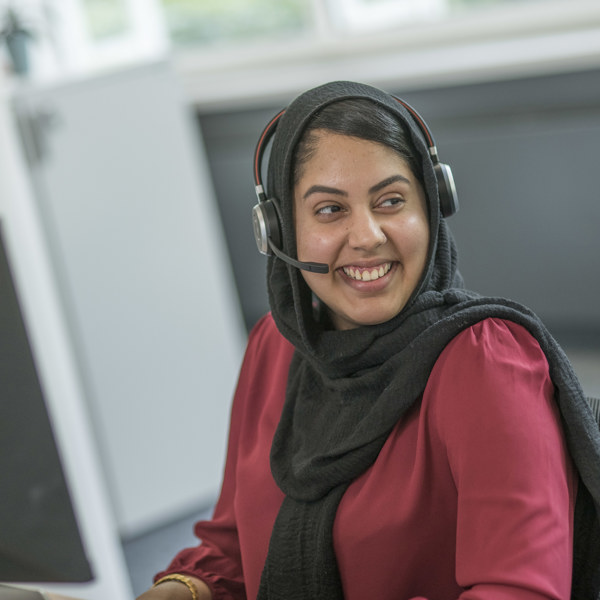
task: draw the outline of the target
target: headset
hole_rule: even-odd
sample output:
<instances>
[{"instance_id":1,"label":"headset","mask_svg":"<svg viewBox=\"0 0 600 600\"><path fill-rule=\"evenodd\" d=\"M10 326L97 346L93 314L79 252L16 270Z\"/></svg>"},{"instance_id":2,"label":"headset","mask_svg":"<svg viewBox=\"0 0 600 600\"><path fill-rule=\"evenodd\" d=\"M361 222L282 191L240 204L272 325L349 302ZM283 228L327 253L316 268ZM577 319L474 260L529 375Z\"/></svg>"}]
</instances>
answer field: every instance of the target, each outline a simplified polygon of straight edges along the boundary
<instances>
[{"instance_id":1,"label":"headset","mask_svg":"<svg viewBox=\"0 0 600 600\"><path fill-rule=\"evenodd\" d=\"M252 220L255 239L259 252L265 255L273 254L285 262L297 268L312 272L324 274L329 272L329 266L323 263L305 262L296 260L282 252L281 215L277 199L267 197L263 187L261 174L262 160L266 148L276 129L278 124L287 109L283 109L272 118L264 129L257 143L254 158L254 169L255 189L258 200L252 211ZM402 99L391 96L408 111L427 141L429 154L433 162L434 170L437 181L441 215L445 218L449 217L456 213L459 207L457 194L453 176L450 166L440 162L434 138L429 128L424 120L415 109Z\"/></svg>"}]
</instances>

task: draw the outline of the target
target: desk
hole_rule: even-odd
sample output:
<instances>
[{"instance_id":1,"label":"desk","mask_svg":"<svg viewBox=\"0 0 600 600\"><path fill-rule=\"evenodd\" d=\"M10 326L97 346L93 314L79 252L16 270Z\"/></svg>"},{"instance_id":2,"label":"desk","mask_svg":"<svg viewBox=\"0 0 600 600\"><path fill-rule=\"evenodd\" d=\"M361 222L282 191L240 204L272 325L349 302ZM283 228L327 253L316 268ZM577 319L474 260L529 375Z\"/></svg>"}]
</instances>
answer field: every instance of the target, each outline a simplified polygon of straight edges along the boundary
<instances>
[{"instance_id":1,"label":"desk","mask_svg":"<svg viewBox=\"0 0 600 600\"><path fill-rule=\"evenodd\" d=\"M15 586L8 584L0 584L0 600L76 600L76 599L44 591L43 589L24 586Z\"/></svg>"}]
</instances>

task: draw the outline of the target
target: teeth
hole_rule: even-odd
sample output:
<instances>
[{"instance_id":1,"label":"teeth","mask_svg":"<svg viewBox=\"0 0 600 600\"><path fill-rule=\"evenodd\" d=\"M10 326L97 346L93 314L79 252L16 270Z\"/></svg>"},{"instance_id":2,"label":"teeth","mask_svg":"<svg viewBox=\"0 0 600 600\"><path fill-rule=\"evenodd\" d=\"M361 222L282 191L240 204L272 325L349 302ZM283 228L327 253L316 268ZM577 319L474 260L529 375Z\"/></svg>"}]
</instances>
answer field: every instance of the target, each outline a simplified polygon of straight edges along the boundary
<instances>
[{"instance_id":1,"label":"teeth","mask_svg":"<svg viewBox=\"0 0 600 600\"><path fill-rule=\"evenodd\" d=\"M377 268L361 270L357 268L347 267L343 268L345 274L353 279L360 281L372 281L384 276L384 275L388 273L391 268L391 263L386 263Z\"/></svg>"}]
</instances>

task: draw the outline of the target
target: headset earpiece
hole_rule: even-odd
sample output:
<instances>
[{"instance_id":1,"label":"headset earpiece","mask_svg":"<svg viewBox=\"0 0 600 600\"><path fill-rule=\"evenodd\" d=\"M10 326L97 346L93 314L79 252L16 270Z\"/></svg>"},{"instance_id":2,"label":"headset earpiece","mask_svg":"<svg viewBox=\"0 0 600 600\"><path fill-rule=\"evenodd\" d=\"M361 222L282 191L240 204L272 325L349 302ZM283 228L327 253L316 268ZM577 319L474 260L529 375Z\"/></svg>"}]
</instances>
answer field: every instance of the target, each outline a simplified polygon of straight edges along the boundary
<instances>
[{"instance_id":1,"label":"headset earpiece","mask_svg":"<svg viewBox=\"0 0 600 600\"><path fill-rule=\"evenodd\" d=\"M453 175L450 167L446 164L438 162L434 162L434 170L437 180L441 215L445 218L450 217L458 211L459 205Z\"/></svg>"},{"instance_id":2,"label":"headset earpiece","mask_svg":"<svg viewBox=\"0 0 600 600\"><path fill-rule=\"evenodd\" d=\"M259 252L265 255L271 255L272 251L269 245L269 238L276 247L281 248L281 232L279 211L275 200L271 199L260 201L254 206L252 213L252 219L255 239Z\"/></svg>"}]
</instances>

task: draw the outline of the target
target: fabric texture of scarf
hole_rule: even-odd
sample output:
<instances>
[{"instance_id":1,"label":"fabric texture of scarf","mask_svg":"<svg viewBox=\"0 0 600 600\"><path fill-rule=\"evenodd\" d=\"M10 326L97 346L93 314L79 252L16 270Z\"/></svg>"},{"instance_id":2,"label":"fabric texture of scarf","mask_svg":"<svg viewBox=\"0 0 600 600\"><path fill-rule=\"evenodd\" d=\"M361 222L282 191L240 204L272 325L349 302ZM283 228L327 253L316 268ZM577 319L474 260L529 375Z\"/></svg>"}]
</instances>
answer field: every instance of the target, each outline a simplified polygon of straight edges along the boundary
<instances>
[{"instance_id":1,"label":"fabric texture of scarf","mask_svg":"<svg viewBox=\"0 0 600 600\"><path fill-rule=\"evenodd\" d=\"M424 137L408 112L391 96L370 86L349 82L334 82L306 92L289 105L277 128L270 156L267 190L279 200L282 216L283 251L295 257L296 247L293 223L292 166L294 149L312 115L330 103L349 98L366 98L388 109L405 125L419 154L429 213L430 243L426 269L416 290L401 313L386 323L344 331L329 330L314 318L312 295L299 270L271 256L266 270L271 312L280 331L296 348L290 368L284 407L271 450L271 471L285 497L274 526L258 596L259 600L340 600L344 597L333 546L332 532L337 506L349 484L372 465L393 427L421 396L435 362L446 345L464 329L490 316L510 320L524 326L538 341L547 358L568 446L580 477L576 508L574 566L572 599L597 600L600 596L600 431L567 357L535 314L522 305L502 298L486 298L466 290L457 269L457 252L450 232L440 214L436 179Z\"/></svg>"}]
</instances>

